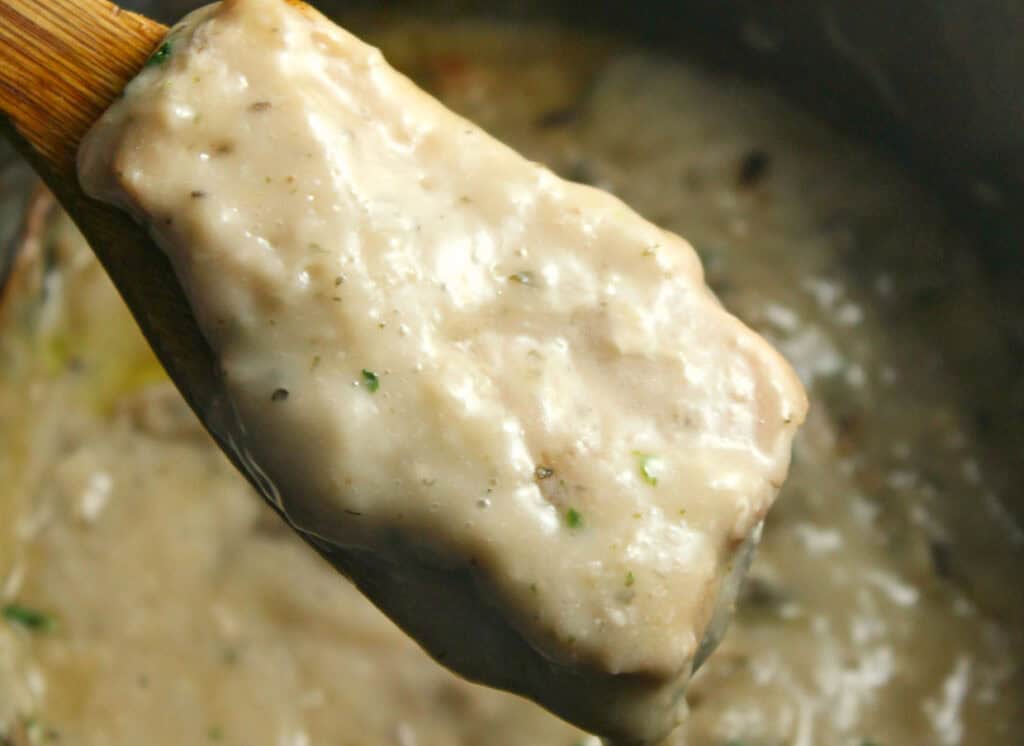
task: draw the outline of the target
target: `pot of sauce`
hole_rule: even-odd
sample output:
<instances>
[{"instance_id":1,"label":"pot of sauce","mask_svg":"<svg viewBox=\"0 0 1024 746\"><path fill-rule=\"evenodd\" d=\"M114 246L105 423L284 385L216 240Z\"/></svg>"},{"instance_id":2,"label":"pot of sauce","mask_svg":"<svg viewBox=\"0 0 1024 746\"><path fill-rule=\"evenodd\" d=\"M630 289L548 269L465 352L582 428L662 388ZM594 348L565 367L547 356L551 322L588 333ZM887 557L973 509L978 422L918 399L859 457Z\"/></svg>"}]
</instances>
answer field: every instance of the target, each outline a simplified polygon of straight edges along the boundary
<instances>
[{"instance_id":1,"label":"pot of sauce","mask_svg":"<svg viewBox=\"0 0 1024 746\"><path fill-rule=\"evenodd\" d=\"M505 141L570 178L613 191L648 217L690 239L700 249L710 281L728 306L777 345L796 366L812 397L812 414L797 446L791 478L771 516L732 630L692 684L690 721L673 737L680 744L1015 744L1024 728L1024 598L1015 571L1024 559L1021 447L1023 415L1018 205L1024 180L1018 89L1024 73L1011 51L1024 22L1000 4L869 4L852 13L835 3L803 2L774 10L741 1L706 7L650 2L631 12L522 2L503 6L405 3L385 11L349 3L333 14L422 86ZM0 738L18 746L35 743L458 744L575 744L588 738L521 700L467 684L441 670L269 517L173 394L84 244L6 154L2 195L5 283L0 314L0 483L0 637ZM189 8L171 3L140 8L169 21Z\"/></svg>"}]
</instances>

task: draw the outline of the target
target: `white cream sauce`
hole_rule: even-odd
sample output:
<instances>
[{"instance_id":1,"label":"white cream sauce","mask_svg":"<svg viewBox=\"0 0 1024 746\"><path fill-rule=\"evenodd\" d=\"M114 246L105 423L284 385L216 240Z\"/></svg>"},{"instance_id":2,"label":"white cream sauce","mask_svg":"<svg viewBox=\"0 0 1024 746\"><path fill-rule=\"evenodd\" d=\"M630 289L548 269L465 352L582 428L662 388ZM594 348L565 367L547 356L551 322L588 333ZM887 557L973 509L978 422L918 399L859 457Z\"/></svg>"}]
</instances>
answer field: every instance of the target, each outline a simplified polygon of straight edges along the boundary
<instances>
[{"instance_id":1,"label":"white cream sauce","mask_svg":"<svg viewBox=\"0 0 1024 746\"><path fill-rule=\"evenodd\" d=\"M398 612L381 602L421 643L459 673L530 696L578 725L631 742L659 740L683 717L682 691L740 546L763 519L787 473L792 438L805 415L807 399L793 371L769 345L724 310L705 285L697 255L682 239L651 224L608 193L567 181L515 153L425 94L385 63L379 52L322 17L278 0L230 0L193 13L168 36L167 53L145 69L84 139L79 174L86 192L127 208L145 223L172 260L251 437L248 447L281 494L281 507L295 526L339 546L383 555L400 575L412 563L470 572L473 599L454 602L436 587L448 580L414 578ZM495 623L463 604L496 609L536 664L482 628Z\"/></svg>"},{"instance_id":2,"label":"white cream sauce","mask_svg":"<svg viewBox=\"0 0 1024 746\"><path fill-rule=\"evenodd\" d=\"M689 688L690 716L669 742L691 746L1017 745L1024 727L1021 657L1024 599L1005 590L1019 586L1023 534L1002 502L1013 498L1020 465L987 448L980 429L1004 392L999 342L989 330L994 316L963 237L901 172L754 87L608 41L540 27L424 22L375 16L356 25L392 62L450 105L536 160L615 192L657 223L690 236L705 260L709 280L727 304L784 350L808 385L812 410L731 631ZM18 746L52 742L84 746L197 744L391 746L572 746L593 741L523 700L462 681L435 664L283 527L216 450L163 378L120 301L80 238L60 218L30 249L0 311L0 605L39 609L56 623L48 632L0 618L0 735ZM990 393L967 387L973 381L991 382Z\"/></svg>"}]
</instances>

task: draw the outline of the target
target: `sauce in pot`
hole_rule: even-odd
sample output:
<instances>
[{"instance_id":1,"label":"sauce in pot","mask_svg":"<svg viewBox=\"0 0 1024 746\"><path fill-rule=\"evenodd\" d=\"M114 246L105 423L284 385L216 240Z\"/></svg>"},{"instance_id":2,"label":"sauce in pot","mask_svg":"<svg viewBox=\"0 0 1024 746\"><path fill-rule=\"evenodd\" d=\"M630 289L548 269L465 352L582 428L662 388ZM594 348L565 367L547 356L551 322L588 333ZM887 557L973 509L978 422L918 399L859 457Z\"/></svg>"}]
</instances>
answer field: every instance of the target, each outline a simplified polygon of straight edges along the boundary
<instances>
[{"instance_id":1,"label":"sauce in pot","mask_svg":"<svg viewBox=\"0 0 1024 746\"><path fill-rule=\"evenodd\" d=\"M674 739L690 744L1016 744L1024 724L1019 661L1021 600L995 591L1014 587L1013 563L1020 561L1021 531L1003 511L985 452L975 445L956 383L937 365L961 337L983 347L988 307L970 262L951 258L960 282L938 301L925 292L936 278L922 245L958 257L966 247L929 200L896 171L756 89L655 56L554 30L483 25L440 26L396 19L372 22L366 33L392 60L458 111L565 176L610 189L655 222L689 236L703 256L709 280L729 306L780 346L808 386L813 405L787 485L766 527L764 544L731 632L691 686L691 717ZM45 292L17 291L4 307L0 396L2 434L14 434L0 454L0 538L5 623L0 626L0 732L15 743L45 743L52 730L64 743L417 744L575 744L582 735L522 700L464 683L439 668L286 531L232 471L166 384L102 274L67 223L58 220L45 242ZM953 497L974 507L968 520L987 532L986 554L968 553L942 510ZM927 329L944 330L947 349L939 350L922 337Z\"/></svg>"}]
</instances>

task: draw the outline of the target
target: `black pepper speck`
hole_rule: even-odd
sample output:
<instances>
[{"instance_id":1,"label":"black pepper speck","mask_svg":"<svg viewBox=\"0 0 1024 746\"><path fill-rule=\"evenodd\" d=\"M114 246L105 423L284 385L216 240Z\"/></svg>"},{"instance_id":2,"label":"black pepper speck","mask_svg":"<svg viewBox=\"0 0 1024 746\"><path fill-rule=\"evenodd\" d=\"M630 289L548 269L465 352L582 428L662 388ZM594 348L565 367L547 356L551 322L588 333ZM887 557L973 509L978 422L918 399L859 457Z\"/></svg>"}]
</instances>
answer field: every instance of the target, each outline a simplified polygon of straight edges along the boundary
<instances>
[{"instance_id":1,"label":"black pepper speck","mask_svg":"<svg viewBox=\"0 0 1024 746\"><path fill-rule=\"evenodd\" d=\"M766 152L755 149L746 154L741 162L738 177L738 184L742 187L751 187L763 180L770 170L771 162L770 156Z\"/></svg>"}]
</instances>

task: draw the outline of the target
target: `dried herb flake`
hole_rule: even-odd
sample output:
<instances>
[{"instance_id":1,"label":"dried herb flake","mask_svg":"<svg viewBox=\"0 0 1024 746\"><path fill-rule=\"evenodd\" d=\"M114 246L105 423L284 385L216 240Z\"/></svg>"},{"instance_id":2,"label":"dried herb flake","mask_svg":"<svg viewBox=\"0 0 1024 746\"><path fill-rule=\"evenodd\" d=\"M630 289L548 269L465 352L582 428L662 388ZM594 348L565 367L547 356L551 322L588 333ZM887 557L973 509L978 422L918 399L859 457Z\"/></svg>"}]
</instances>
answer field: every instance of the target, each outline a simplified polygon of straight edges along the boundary
<instances>
[{"instance_id":1,"label":"dried herb flake","mask_svg":"<svg viewBox=\"0 0 1024 746\"><path fill-rule=\"evenodd\" d=\"M55 626L55 620L53 616L45 612L15 603L4 606L2 614L4 619L11 624L19 626L34 632L50 632Z\"/></svg>"},{"instance_id":2,"label":"dried herb flake","mask_svg":"<svg viewBox=\"0 0 1024 746\"><path fill-rule=\"evenodd\" d=\"M164 41L160 46L149 58L145 64L146 67L164 64L170 57L172 50L172 45L170 41Z\"/></svg>"},{"instance_id":3,"label":"dried herb flake","mask_svg":"<svg viewBox=\"0 0 1024 746\"><path fill-rule=\"evenodd\" d=\"M657 486L661 463L659 458L638 451L633 452L638 461L638 468L641 478L648 484L652 486Z\"/></svg>"},{"instance_id":4,"label":"dried herb flake","mask_svg":"<svg viewBox=\"0 0 1024 746\"><path fill-rule=\"evenodd\" d=\"M380 380L376 373L367 369L362 369L361 374L362 374L363 384L371 394L377 392L380 386Z\"/></svg>"}]
</instances>

